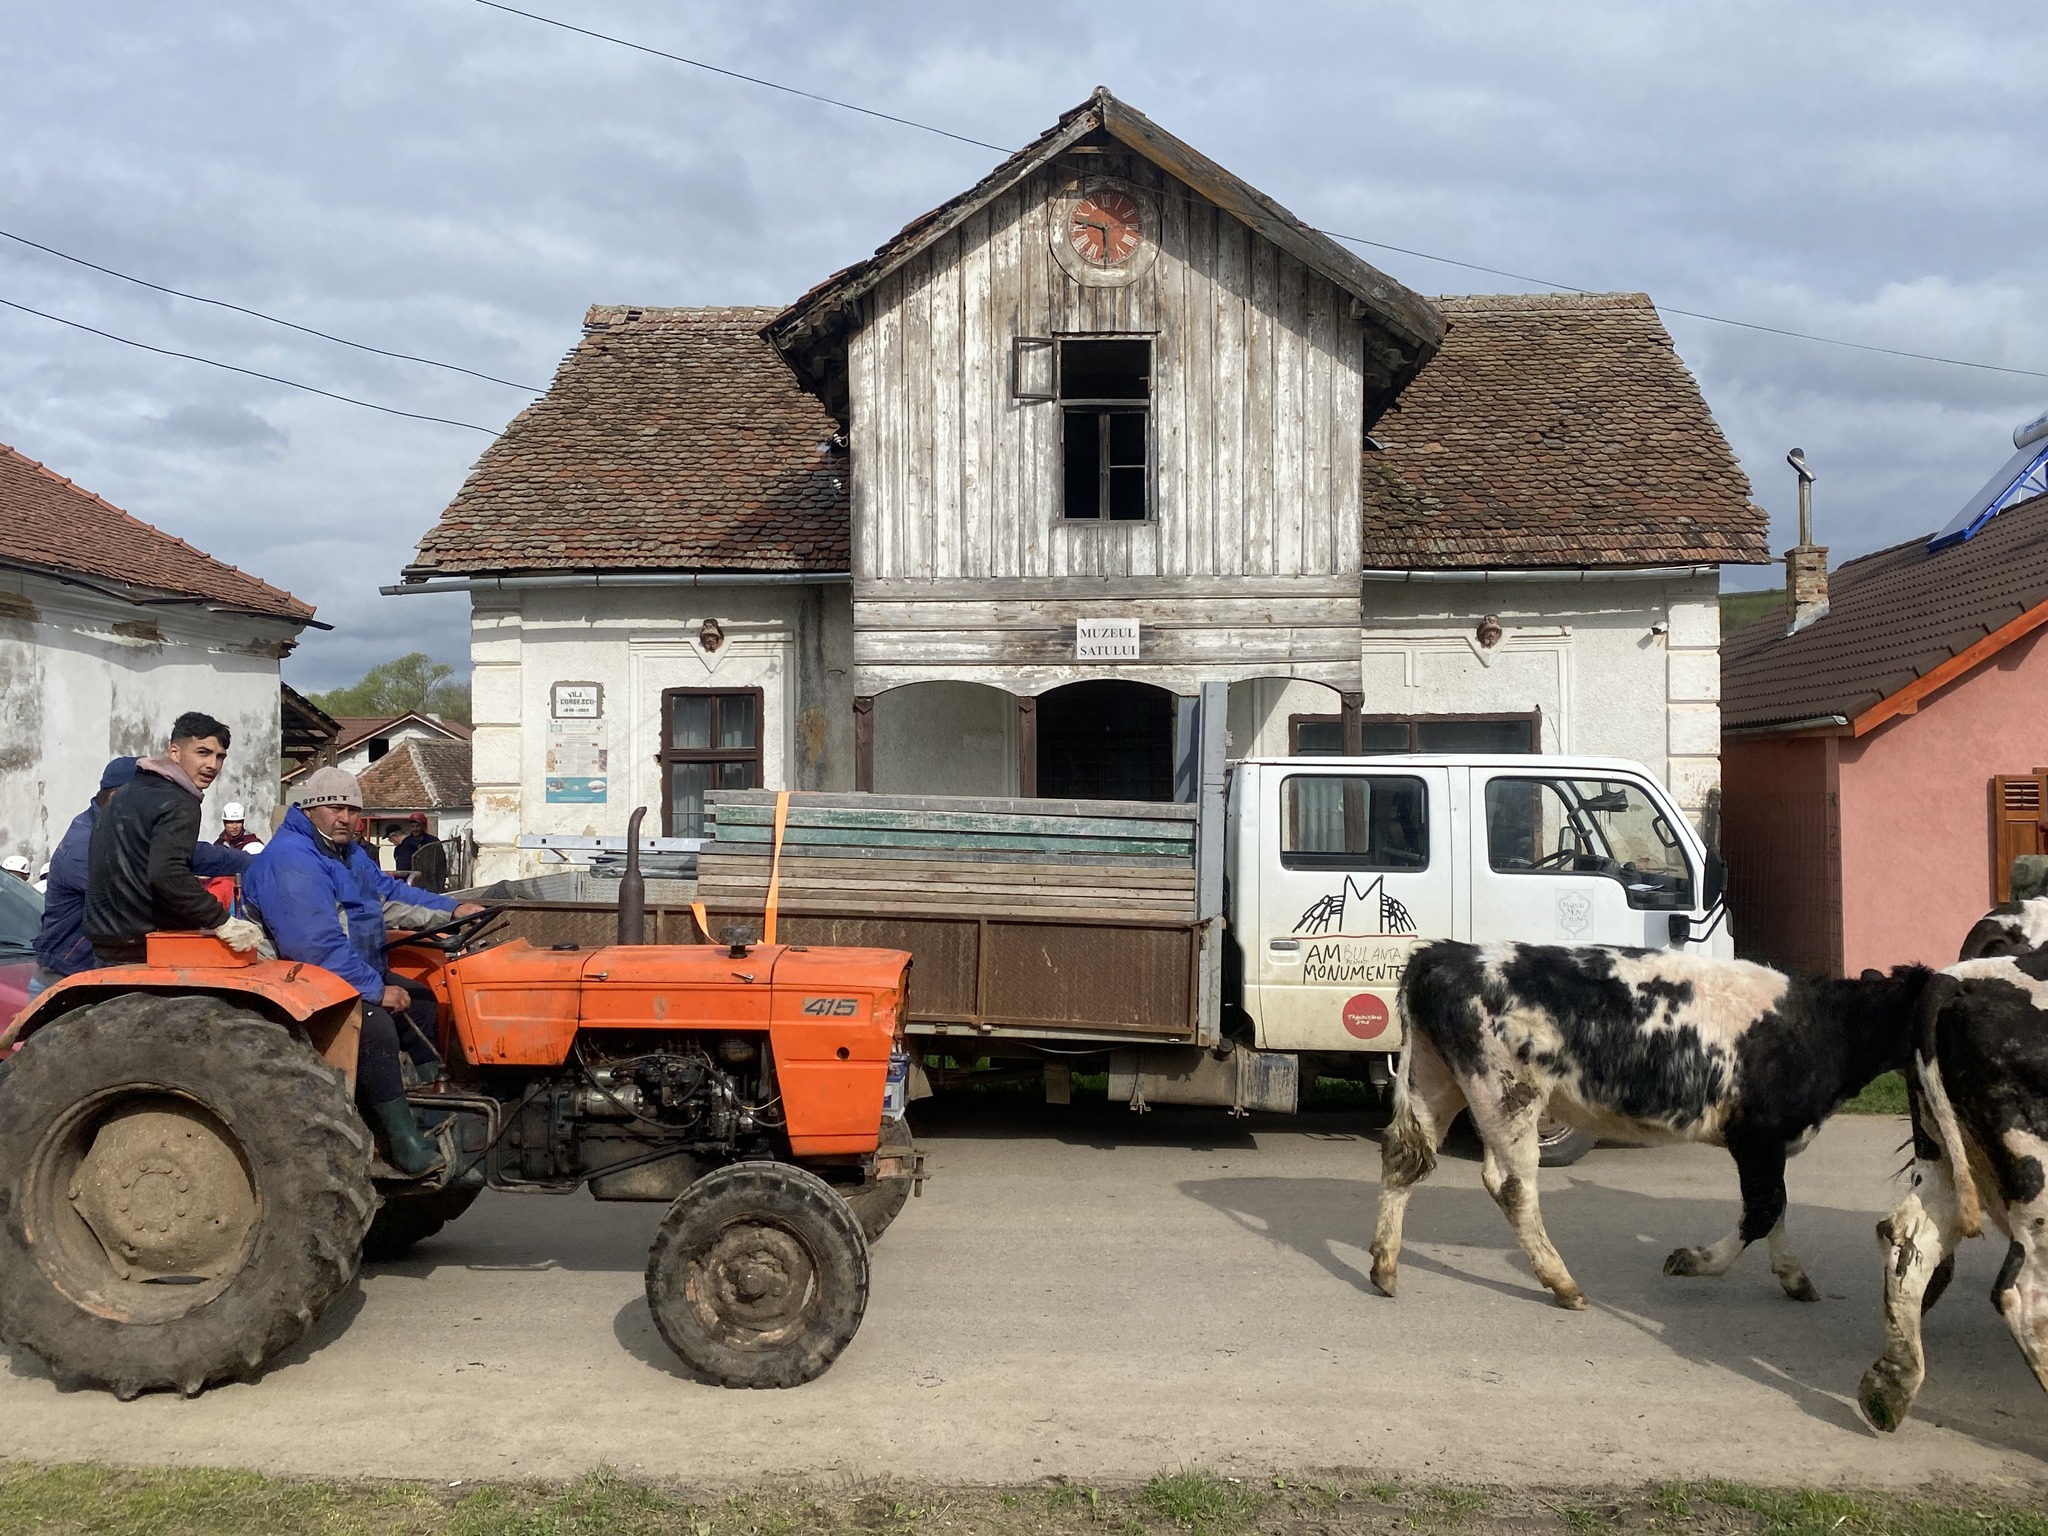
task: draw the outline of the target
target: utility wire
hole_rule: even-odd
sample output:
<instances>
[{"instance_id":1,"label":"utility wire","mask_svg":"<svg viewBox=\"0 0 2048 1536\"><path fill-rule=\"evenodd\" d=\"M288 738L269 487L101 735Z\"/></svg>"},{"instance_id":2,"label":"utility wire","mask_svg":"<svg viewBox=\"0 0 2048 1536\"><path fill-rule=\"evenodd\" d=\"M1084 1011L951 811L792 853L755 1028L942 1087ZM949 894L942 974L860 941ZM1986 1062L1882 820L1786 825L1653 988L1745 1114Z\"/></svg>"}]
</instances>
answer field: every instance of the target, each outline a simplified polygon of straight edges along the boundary
<instances>
[{"instance_id":1,"label":"utility wire","mask_svg":"<svg viewBox=\"0 0 2048 1536\"><path fill-rule=\"evenodd\" d=\"M0 228L0 237L106 275L167 295L249 316L308 335L379 356L416 363L460 374L533 394L544 393L540 387L510 381L459 365L378 347L325 332L234 303L182 291L67 253L20 235Z\"/></svg>"},{"instance_id":2,"label":"utility wire","mask_svg":"<svg viewBox=\"0 0 2048 1536\"><path fill-rule=\"evenodd\" d=\"M485 7L598 40L789 95L937 135L954 141L1009 155L1013 150L936 126L743 73L518 8L495 0L474 0Z\"/></svg>"},{"instance_id":3,"label":"utility wire","mask_svg":"<svg viewBox=\"0 0 2048 1536\"><path fill-rule=\"evenodd\" d=\"M323 389L286 378L257 371L196 354L155 346L0 297L1 306L95 335L128 346L160 355L194 362L397 417L463 428L496 437L500 434L490 428L467 422L407 411Z\"/></svg>"},{"instance_id":4,"label":"utility wire","mask_svg":"<svg viewBox=\"0 0 2048 1536\"><path fill-rule=\"evenodd\" d=\"M477 4L639 52L657 56L740 81L1008 155L1018 151L939 127L742 73L504 4L499 0L473 0ZM2048 372L1990 364L1856 342L1659 304L1659 311L1722 325L1853 350L2028 378L2048 378ZM1488 266L1305 225L1314 233L1360 246L1387 251L1561 291L1588 294L1601 291L1541 279Z\"/></svg>"},{"instance_id":5,"label":"utility wire","mask_svg":"<svg viewBox=\"0 0 2048 1536\"><path fill-rule=\"evenodd\" d=\"M1659 302L1655 305L1661 312L1789 338L1892 356L2032 378L2048 378L2048 372L1963 360L1850 341L1689 310ZM1599 291L1446 257L1329 230L1314 231L1329 237L1359 246L1388 251L1560 291L1591 295Z\"/></svg>"}]
</instances>

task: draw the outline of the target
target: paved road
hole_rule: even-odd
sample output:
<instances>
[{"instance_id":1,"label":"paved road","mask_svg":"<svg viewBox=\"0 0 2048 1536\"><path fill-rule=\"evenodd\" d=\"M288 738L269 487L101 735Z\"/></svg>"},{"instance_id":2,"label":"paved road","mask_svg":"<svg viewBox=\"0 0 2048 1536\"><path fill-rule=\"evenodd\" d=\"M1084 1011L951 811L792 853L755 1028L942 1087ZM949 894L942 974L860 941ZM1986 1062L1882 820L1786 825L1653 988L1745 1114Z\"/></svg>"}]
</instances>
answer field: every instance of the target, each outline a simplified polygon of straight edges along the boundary
<instances>
[{"instance_id":1,"label":"paved road","mask_svg":"<svg viewBox=\"0 0 2048 1536\"><path fill-rule=\"evenodd\" d=\"M1724 1280L1665 1280L1658 1267L1671 1246L1720 1236L1734 1218L1733 1164L1711 1149L1606 1150L1543 1179L1549 1228L1594 1304L1577 1315L1547 1305L1467 1159L1452 1157L1412 1202L1400 1300L1378 1298L1364 1280L1378 1153L1360 1120L1333 1116L1235 1126L1218 1112L1163 1111L1144 1118L1099 1106L925 1126L937 1176L876 1251L874 1294L863 1331L831 1373L793 1393L728 1393L683 1379L655 1333L641 1297L643 1255L660 1210L571 1197L493 1196L407 1262L368 1273L360 1296L257 1384L122 1405L97 1392L60 1390L29 1357L0 1372L0 1447L31 1457L241 1465L294 1473L442 1478L572 1475L596 1463L696 1484L769 1472L1010 1482L1055 1473L1114 1480L1190 1463L1246 1471L1359 1465L1419 1477L1582 1483L1693 1475L1897 1485L1942 1476L1989 1483L2048 1480L2048 1405L1985 1299L2000 1256L1989 1241L1967 1245L1951 1295L1929 1320L1932 1373L1917 1417L1894 1439L1863 1427L1848 1396L1879 1346L1874 1215L1890 1206L1902 1121L1838 1119L1792 1167L1794 1236L1826 1301L1805 1307L1784 1299L1757 1251Z\"/></svg>"}]
</instances>

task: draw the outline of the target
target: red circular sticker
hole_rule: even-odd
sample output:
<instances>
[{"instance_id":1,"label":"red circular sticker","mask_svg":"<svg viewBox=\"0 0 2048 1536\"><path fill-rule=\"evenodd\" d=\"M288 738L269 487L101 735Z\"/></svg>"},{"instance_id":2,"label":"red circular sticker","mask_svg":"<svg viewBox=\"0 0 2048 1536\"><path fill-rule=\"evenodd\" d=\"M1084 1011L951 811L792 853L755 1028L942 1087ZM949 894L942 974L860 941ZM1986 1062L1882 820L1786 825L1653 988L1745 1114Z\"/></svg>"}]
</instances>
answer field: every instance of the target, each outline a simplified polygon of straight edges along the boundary
<instances>
[{"instance_id":1,"label":"red circular sticker","mask_svg":"<svg viewBox=\"0 0 2048 1536\"><path fill-rule=\"evenodd\" d=\"M1348 1033L1361 1040L1371 1040L1384 1033L1390 1022L1389 1008L1383 999L1372 993L1363 993L1351 997L1343 1006L1343 1023Z\"/></svg>"}]
</instances>

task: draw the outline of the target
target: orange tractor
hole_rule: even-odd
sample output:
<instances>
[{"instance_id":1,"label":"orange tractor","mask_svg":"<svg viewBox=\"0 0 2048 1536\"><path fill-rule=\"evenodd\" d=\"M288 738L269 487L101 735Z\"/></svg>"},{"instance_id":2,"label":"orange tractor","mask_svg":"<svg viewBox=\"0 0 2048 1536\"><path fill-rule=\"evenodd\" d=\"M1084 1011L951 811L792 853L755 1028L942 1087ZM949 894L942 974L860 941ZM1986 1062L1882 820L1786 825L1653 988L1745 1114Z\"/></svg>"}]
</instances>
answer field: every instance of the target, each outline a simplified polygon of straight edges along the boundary
<instances>
[{"instance_id":1,"label":"orange tractor","mask_svg":"<svg viewBox=\"0 0 2048 1536\"><path fill-rule=\"evenodd\" d=\"M352 1098L360 999L353 988L315 966L239 955L207 935L152 934L147 965L80 974L42 993L0 1038L0 1338L36 1352L58 1373L111 1387L119 1397L248 1378L305 1333L325 1306L354 1282L360 1260L400 1254L463 1212L483 1189L561 1193L586 1185L597 1199L668 1202L646 1266L647 1299L662 1336L700 1376L730 1387L790 1387L820 1375L853 1337L866 1307L870 1247L923 1174L900 1113L900 1043L909 955L896 951L750 943L644 946L636 872L622 894L620 945L593 948L489 942L494 909L407 936L391 950L392 969L430 986L438 999L445 1078L407 1093L447 1155L440 1171L411 1181L380 1160Z\"/></svg>"}]
</instances>

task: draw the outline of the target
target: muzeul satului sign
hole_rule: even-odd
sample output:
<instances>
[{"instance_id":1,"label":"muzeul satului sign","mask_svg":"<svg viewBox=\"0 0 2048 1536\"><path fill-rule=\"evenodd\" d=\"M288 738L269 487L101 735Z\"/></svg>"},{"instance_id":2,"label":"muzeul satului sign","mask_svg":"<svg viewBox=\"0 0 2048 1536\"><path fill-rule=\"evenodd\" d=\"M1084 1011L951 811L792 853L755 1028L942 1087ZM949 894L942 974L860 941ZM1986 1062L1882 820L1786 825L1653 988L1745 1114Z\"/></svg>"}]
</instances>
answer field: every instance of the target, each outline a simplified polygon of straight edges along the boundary
<instances>
[{"instance_id":1,"label":"muzeul satului sign","mask_svg":"<svg viewBox=\"0 0 2048 1536\"><path fill-rule=\"evenodd\" d=\"M1075 657L1077 661L1132 661L1140 658L1139 622L1135 619L1082 619L1077 621Z\"/></svg>"}]
</instances>

